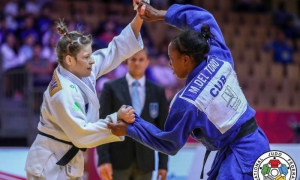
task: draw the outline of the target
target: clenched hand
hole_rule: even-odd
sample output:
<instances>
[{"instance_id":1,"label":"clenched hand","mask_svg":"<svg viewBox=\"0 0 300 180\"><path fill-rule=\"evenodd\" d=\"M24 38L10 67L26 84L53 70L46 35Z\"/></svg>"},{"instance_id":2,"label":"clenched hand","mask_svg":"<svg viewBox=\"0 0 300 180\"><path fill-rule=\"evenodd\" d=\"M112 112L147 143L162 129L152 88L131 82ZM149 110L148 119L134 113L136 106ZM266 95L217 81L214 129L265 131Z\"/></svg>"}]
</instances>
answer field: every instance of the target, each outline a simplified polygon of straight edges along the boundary
<instances>
[{"instance_id":1,"label":"clenched hand","mask_svg":"<svg viewBox=\"0 0 300 180\"><path fill-rule=\"evenodd\" d=\"M134 109L130 106L126 108L126 106L124 105L118 110L117 115L117 119L119 119L123 120L128 123L133 123L135 120Z\"/></svg>"}]
</instances>

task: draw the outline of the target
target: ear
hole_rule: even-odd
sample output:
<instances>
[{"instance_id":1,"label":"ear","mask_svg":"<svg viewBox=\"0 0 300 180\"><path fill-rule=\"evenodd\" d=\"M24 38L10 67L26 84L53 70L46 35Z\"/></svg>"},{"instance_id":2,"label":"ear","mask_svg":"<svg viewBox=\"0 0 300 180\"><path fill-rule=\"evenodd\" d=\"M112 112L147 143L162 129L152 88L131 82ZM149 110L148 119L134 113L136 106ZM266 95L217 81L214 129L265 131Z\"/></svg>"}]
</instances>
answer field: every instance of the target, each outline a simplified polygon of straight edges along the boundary
<instances>
[{"instance_id":1,"label":"ear","mask_svg":"<svg viewBox=\"0 0 300 180\"><path fill-rule=\"evenodd\" d=\"M185 65L192 62L190 61L192 60L189 55L184 55L183 59L184 57L184 63Z\"/></svg>"},{"instance_id":2,"label":"ear","mask_svg":"<svg viewBox=\"0 0 300 180\"><path fill-rule=\"evenodd\" d=\"M148 67L150 63L150 61L147 57L146 62L146 66Z\"/></svg>"},{"instance_id":3,"label":"ear","mask_svg":"<svg viewBox=\"0 0 300 180\"><path fill-rule=\"evenodd\" d=\"M68 55L65 57L65 63L67 66L71 66L73 58L72 56Z\"/></svg>"}]
</instances>

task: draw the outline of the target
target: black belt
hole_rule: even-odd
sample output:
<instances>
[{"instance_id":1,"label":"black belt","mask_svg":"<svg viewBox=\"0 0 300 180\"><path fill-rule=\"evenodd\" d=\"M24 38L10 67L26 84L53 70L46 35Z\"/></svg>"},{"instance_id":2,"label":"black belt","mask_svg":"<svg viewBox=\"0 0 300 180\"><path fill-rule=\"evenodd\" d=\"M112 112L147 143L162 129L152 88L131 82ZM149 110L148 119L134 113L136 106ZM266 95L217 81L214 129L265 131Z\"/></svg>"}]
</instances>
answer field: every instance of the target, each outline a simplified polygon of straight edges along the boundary
<instances>
[{"instance_id":1,"label":"black belt","mask_svg":"<svg viewBox=\"0 0 300 180\"><path fill-rule=\"evenodd\" d=\"M239 132L234 139L233 142L243 137L248 135L253 132L258 128L258 126L254 117L252 118L241 126L241 128ZM200 177L200 179L203 179L204 169L205 164L209 155L211 151L207 150L206 151L204 158L203 165Z\"/></svg>"},{"instance_id":2,"label":"black belt","mask_svg":"<svg viewBox=\"0 0 300 180\"><path fill-rule=\"evenodd\" d=\"M77 147L71 142L66 141L58 139L53 136L46 134L40 131L37 133L39 134L49 138L56 140L63 143L68 144L72 146L70 150L56 163L57 165L64 166L72 160L79 150L84 151L86 151L86 148L79 148Z\"/></svg>"}]
</instances>

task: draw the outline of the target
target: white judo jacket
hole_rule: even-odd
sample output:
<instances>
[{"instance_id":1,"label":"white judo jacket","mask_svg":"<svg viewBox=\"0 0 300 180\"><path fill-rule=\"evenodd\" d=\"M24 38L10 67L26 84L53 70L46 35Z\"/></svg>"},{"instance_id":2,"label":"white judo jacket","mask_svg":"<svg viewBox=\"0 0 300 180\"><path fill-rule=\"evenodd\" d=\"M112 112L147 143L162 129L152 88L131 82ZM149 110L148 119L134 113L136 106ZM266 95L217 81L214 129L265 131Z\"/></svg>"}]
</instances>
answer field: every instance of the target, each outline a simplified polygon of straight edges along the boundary
<instances>
[{"instance_id":1,"label":"white judo jacket","mask_svg":"<svg viewBox=\"0 0 300 180\"><path fill-rule=\"evenodd\" d=\"M143 44L140 34L137 39L133 32L130 23L121 33L119 36L115 37L106 49L101 49L94 52L92 56L95 62L93 66L91 76L80 79L59 65L55 70L51 81L46 91L44 92L40 121L38 125L38 130L49 135L53 136L58 139L71 142L78 148L91 148L106 143L123 140L125 138L113 135L107 128L107 122L117 122L117 113L110 114L104 119L99 119L99 110L100 106L95 87L96 79L114 69L123 61L143 48ZM45 179L57 179L62 170L66 175L67 179L75 179L83 176L84 164L83 152L79 151L73 159L65 166L61 166L54 164L64 156L72 146L38 134L37 137L30 149L27 158L25 168L27 174Z\"/></svg>"}]
</instances>

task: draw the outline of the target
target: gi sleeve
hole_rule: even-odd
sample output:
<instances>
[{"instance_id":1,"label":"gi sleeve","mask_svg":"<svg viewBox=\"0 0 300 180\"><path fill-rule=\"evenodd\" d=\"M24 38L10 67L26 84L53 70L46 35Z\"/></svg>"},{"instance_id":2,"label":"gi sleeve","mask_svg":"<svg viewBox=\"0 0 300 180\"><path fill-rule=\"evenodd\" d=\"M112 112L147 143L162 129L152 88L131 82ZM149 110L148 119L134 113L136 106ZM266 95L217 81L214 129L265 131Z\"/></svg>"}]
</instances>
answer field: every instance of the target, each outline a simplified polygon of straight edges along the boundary
<instances>
[{"instance_id":1,"label":"gi sleeve","mask_svg":"<svg viewBox=\"0 0 300 180\"><path fill-rule=\"evenodd\" d=\"M227 60L233 67L233 60L229 48L226 46L224 38L220 28L217 23L213 15L204 9L196 6L190 5L183 5L173 4L168 10L165 16L165 23L170 24L168 25L174 26L182 30L195 30L200 32L203 24L206 24L210 26L211 33L213 34L214 38L211 43L210 51L207 55L214 55L224 60Z\"/></svg>"},{"instance_id":2,"label":"gi sleeve","mask_svg":"<svg viewBox=\"0 0 300 180\"><path fill-rule=\"evenodd\" d=\"M144 145L148 147L166 154L174 155L183 147L187 140L192 130L199 126L200 126L199 121L195 121L195 115L197 111L194 106L189 105L189 107L180 109L172 110L167 118L165 126L165 130L163 131L159 129L154 125L141 119L137 114L136 117L136 121L133 123L128 125L127 132L126 130L126 135L134 139ZM186 104L182 104L183 108Z\"/></svg>"},{"instance_id":3,"label":"gi sleeve","mask_svg":"<svg viewBox=\"0 0 300 180\"><path fill-rule=\"evenodd\" d=\"M52 113L53 119L55 119L58 126L59 126L69 139L62 139L65 140L70 141L79 148L91 148L106 143L124 140L124 137L120 137L113 135L107 127L108 122L116 122L117 118L117 113L113 113L107 116L103 119L99 119L99 120L93 123L88 122L85 113L82 109L76 110L75 111L73 106L75 102L71 94L66 92L67 93L60 93L56 94L54 98L50 101L51 107L50 111L56 113Z\"/></svg>"},{"instance_id":4,"label":"gi sleeve","mask_svg":"<svg viewBox=\"0 0 300 180\"><path fill-rule=\"evenodd\" d=\"M93 67L94 74L96 75L96 79L97 79L104 74L105 74L116 68L120 63L134 54L142 49L143 49L143 44L142 39L140 34L137 39L129 23L126 27L118 36L114 37L112 41L109 44L107 48L96 50L92 55L93 60L94 58L95 64Z\"/></svg>"}]
</instances>

